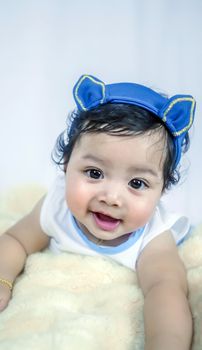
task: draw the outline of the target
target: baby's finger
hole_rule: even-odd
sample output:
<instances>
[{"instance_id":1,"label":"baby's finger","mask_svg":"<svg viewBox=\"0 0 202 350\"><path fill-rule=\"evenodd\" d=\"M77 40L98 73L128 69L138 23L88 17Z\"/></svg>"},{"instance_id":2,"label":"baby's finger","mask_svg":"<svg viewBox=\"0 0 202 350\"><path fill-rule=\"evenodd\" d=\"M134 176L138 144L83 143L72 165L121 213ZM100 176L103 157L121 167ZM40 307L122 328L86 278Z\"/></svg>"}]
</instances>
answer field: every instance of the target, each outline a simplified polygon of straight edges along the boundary
<instances>
[{"instance_id":1,"label":"baby's finger","mask_svg":"<svg viewBox=\"0 0 202 350\"><path fill-rule=\"evenodd\" d=\"M0 312L4 310L7 306L8 305L8 301L7 301L4 299L0 299Z\"/></svg>"},{"instance_id":2,"label":"baby's finger","mask_svg":"<svg viewBox=\"0 0 202 350\"><path fill-rule=\"evenodd\" d=\"M11 297L11 291L6 287L0 287L0 312L4 310L7 306Z\"/></svg>"}]
</instances>

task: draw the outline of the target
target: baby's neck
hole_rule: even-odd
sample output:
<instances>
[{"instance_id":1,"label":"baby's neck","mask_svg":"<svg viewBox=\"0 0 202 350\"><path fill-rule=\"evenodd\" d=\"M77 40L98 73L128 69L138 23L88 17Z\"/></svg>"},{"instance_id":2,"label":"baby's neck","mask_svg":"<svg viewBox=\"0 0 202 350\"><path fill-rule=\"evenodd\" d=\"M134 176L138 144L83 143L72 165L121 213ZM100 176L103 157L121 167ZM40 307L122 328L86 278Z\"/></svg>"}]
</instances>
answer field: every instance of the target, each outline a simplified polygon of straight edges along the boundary
<instances>
[{"instance_id":1,"label":"baby's neck","mask_svg":"<svg viewBox=\"0 0 202 350\"><path fill-rule=\"evenodd\" d=\"M77 224L82 231L82 232L89 240L97 245L104 246L110 246L114 247L118 246L123 243L127 241L129 238L131 234L131 233L126 234L120 237L110 240L103 240L98 238L93 235L83 227L84 226L77 221L76 220Z\"/></svg>"}]
</instances>

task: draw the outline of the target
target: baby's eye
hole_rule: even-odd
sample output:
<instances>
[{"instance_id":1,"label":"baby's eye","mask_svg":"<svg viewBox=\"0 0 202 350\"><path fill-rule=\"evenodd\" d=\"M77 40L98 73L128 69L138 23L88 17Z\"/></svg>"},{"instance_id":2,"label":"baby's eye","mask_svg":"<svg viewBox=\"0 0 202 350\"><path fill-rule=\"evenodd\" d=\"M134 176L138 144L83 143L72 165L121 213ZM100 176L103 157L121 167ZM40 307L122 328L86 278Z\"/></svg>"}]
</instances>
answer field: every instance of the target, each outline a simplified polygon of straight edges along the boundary
<instances>
[{"instance_id":1,"label":"baby's eye","mask_svg":"<svg viewBox=\"0 0 202 350\"><path fill-rule=\"evenodd\" d=\"M101 179L104 177L102 171L101 171L97 169L89 169L85 171L85 172L89 178L96 179L96 180Z\"/></svg>"},{"instance_id":2,"label":"baby's eye","mask_svg":"<svg viewBox=\"0 0 202 350\"><path fill-rule=\"evenodd\" d=\"M143 180L139 179L135 179L137 178L133 179L129 182L129 184L133 189L142 190L146 188L148 188L148 186Z\"/></svg>"}]
</instances>

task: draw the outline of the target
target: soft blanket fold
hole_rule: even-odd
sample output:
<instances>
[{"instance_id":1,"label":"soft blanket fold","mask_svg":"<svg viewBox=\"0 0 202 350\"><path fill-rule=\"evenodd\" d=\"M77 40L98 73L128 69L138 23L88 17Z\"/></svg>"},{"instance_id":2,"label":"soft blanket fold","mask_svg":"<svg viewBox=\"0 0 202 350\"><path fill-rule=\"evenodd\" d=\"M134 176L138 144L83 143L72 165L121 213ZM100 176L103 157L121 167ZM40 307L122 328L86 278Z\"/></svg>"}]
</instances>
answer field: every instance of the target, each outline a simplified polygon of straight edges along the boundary
<instances>
[{"instance_id":1,"label":"soft blanket fold","mask_svg":"<svg viewBox=\"0 0 202 350\"><path fill-rule=\"evenodd\" d=\"M81 350L106 350L110 349L123 350L143 350L144 346L143 312L143 296L138 286L135 273L111 260L103 257L91 257L65 253L56 256L48 250L34 254L28 258L24 272L17 280L13 292L13 296L7 308L0 315L0 350L21 350L25 348L32 350ZM194 321L195 330L192 349L197 350L202 349L202 295L201 291L202 279L202 228L198 227L191 238L180 247L179 251L187 269L190 288L190 300ZM44 191L38 186L24 186L1 196L0 201L0 233L27 212Z\"/></svg>"}]
</instances>

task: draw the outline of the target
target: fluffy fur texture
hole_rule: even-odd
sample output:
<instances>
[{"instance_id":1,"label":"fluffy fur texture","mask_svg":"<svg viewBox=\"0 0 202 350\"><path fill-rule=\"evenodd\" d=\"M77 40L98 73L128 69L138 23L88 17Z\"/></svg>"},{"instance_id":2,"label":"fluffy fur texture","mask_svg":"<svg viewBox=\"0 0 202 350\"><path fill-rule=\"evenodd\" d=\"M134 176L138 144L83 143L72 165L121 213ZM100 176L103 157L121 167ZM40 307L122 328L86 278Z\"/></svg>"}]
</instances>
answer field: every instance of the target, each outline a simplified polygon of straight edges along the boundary
<instances>
[{"instance_id":1,"label":"fluffy fur texture","mask_svg":"<svg viewBox=\"0 0 202 350\"><path fill-rule=\"evenodd\" d=\"M36 253L28 258L24 272L16 281L13 292L13 296L7 308L0 315L0 350L21 350L25 348L32 350L64 350L68 349L75 350L106 350L110 349L123 350L143 350L144 346L143 311L143 299L142 294L137 284L136 273L114 262L103 257L91 257L65 253L58 255L53 255L48 249L42 253ZM187 268L190 291L190 300L194 321L194 334L192 350L202 350L202 294L201 290L202 282L202 226L196 229L192 237L180 247L179 252ZM6 193L0 197L0 234L28 211L36 200L43 194L44 190L38 186L23 186Z\"/></svg>"}]
</instances>

